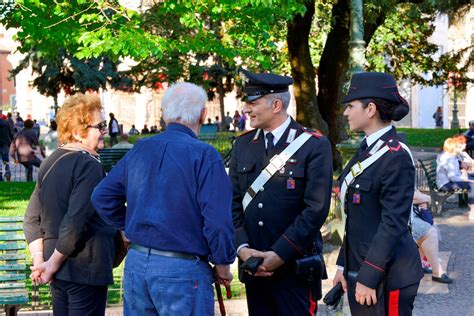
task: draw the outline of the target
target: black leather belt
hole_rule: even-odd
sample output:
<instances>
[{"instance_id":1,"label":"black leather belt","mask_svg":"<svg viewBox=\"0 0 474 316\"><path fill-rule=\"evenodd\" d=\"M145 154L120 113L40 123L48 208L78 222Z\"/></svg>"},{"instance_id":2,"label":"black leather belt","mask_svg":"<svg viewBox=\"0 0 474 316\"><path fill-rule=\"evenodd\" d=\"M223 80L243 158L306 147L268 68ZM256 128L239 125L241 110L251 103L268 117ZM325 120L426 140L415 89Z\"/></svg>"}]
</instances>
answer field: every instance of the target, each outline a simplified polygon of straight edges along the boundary
<instances>
[{"instance_id":1,"label":"black leather belt","mask_svg":"<svg viewBox=\"0 0 474 316\"><path fill-rule=\"evenodd\" d=\"M190 260L199 260L207 262L208 261L206 257L184 253L171 251L164 251L146 247L135 244L133 244L129 247L137 251L154 254L162 256L181 259Z\"/></svg>"}]
</instances>

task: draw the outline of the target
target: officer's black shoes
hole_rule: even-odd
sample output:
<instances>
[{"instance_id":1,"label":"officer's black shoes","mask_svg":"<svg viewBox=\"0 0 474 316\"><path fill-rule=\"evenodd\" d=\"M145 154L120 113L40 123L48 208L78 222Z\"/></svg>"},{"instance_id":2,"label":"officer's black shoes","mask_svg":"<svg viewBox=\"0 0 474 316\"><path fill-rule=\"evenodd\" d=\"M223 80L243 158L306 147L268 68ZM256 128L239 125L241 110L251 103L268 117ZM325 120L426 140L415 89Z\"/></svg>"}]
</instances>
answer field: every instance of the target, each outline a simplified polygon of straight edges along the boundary
<instances>
[{"instance_id":1,"label":"officer's black shoes","mask_svg":"<svg viewBox=\"0 0 474 316\"><path fill-rule=\"evenodd\" d=\"M432 281L442 283L449 284L453 283L453 279L449 278L446 273L444 273L440 276L442 277L438 277L432 276Z\"/></svg>"}]
</instances>

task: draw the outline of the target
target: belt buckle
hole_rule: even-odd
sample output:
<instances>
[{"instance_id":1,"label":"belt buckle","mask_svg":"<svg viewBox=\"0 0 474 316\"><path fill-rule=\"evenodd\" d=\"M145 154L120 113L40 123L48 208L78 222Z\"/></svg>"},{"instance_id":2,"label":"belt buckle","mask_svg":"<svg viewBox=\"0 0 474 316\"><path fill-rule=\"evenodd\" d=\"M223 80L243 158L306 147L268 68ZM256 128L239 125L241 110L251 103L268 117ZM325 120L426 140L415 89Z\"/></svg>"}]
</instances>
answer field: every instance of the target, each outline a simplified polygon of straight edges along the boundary
<instances>
[{"instance_id":1,"label":"belt buckle","mask_svg":"<svg viewBox=\"0 0 474 316\"><path fill-rule=\"evenodd\" d=\"M361 174L363 170L362 166L360 162L358 162L353 166L351 168L351 172L354 178L355 177L356 177ZM356 167L358 168L355 168Z\"/></svg>"},{"instance_id":2,"label":"belt buckle","mask_svg":"<svg viewBox=\"0 0 474 316\"><path fill-rule=\"evenodd\" d=\"M272 174L284 167L285 163L285 161L278 155L276 155L272 157L269 162L269 166L267 167L272 167L272 169L274 168L275 170Z\"/></svg>"}]
</instances>

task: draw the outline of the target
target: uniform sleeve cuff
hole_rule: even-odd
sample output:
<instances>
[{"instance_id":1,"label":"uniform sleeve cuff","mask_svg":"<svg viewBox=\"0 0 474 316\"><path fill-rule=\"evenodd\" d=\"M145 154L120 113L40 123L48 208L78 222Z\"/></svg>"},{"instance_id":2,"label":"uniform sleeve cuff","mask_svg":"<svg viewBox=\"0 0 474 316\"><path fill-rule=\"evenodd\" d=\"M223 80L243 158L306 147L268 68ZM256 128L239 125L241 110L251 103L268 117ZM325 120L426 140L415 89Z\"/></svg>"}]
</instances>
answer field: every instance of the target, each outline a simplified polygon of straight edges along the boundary
<instances>
[{"instance_id":1,"label":"uniform sleeve cuff","mask_svg":"<svg viewBox=\"0 0 474 316\"><path fill-rule=\"evenodd\" d=\"M248 239L246 231L243 227L239 227L241 228L237 228L235 232L235 241L234 245L239 251L239 247L242 245L247 244L247 247L249 244Z\"/></svg>"},{"instance_id":2,"label":"uniform sleeve cuff","mask_svg":"<svg viewBox=\"0 0 474 316\"><path fill-rule=\"evenodd\" d=\"M339 266L344 266L345 262L344 261L344 254L343 249L342 247L339 253L337 258L336 263Z\"/></svg>"},{"instance_id":3,"label":"uniform sleeve cuff","mask_svg":"<svg viewBox=\"0 0 474 316\"><path fill-rule=\"evenodd\" d=\"M236 252L238 256L239 252L242 248L248 248L249 246L250 245L246 243L241 245L237 248Z\"/></svg>"},{"instance_id":4,"label":"uniform sleeve cuff","mask_svg":"<svg viewBox=\"0 0 474 316\"><path fill-rule=\"evenodd\" d=\"M364 261L359 271L357 281L366 286L372 289L376 289L379 285L382 280L385 270L380 267L368 261Z\"/></svg>"},{"instance_id":5,"label":"uniform sleeve cuff","mask_svg":"<svg viewBox=\"0 0 474 316\"><path fill-rule=\"evenodd\" d=\"M276 253L286 262L298 256L302 256L304 255L303 251L294 244L286 235L282 235L274 244L271 249Z\"/></svg>"}]
</instances>

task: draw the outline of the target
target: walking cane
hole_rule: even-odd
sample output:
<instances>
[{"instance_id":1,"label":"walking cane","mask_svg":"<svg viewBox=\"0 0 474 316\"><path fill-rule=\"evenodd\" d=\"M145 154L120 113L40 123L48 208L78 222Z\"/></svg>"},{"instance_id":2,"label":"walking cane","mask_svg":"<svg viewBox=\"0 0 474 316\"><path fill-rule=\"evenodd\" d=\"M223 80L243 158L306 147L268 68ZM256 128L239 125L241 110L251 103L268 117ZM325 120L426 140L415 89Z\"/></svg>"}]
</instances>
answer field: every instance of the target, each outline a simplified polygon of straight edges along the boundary
<instances>
[{"instance_id":1,"label":"walking cane","mask_svg":"<svg viewBox=\"0 0 474 316\"><path fill-rule=\"evenodd\" d=\"M220 284L219 284L216 280L215 285L219 306L221 315L224 316L226 316L225 306L223 300ZM226 294L227 299L231 299L232 298L232 294L230 284L231 283L225 282Z\"/></svg>"}]
</instances>

